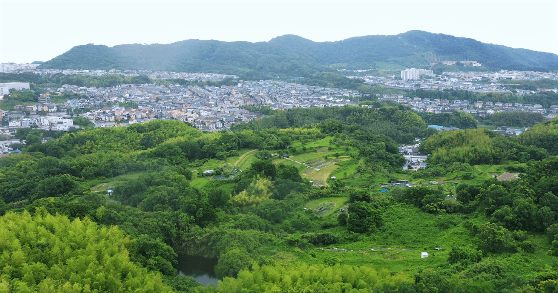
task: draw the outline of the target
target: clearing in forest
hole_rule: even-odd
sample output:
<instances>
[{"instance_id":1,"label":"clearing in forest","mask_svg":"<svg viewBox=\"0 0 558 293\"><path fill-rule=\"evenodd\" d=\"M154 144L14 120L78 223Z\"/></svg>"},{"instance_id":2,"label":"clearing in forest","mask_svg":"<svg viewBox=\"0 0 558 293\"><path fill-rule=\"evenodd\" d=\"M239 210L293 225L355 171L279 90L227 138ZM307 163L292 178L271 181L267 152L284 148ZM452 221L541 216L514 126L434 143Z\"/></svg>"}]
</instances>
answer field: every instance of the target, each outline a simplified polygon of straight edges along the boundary
<instances>
[{"instance_id":1,"label":"clearing in forest","mask_svg":"<svg viewBox=\"0 0 558 293\"><path fill-rule=\"evenodd\" d=\"M100 192L106 193L108 189L112 188L117 185L123 182L134 180L139 178L140 175L144 173L145 172L135 172L137 173L133 173L122 175L113 178L112 177L110 182L107 182L101 183L92 187L91 188L91 192L97 193Z\"/></svg>"},{"instance_id":2,"label":"clearing in forest","mask_svg":"<svg viewBox=\"0 0 558 293\"><path fill-rule=\"evenodd\" d=\"M258 149L254 149L254 150L249 151L240 156L239 159L232 164L233 166L237 166L242 170L244 170L248 168L255 159L252 155L253 155L258 152Z\"/></svg>"},{"instance_id":3,"label":"clearing in forest","mask_svg":"<svg viewBox=\"0 0 558 293\"><path fill-rule=\"evenodd\" d=\"M317 186L327 186L327 179L331 177L332 176L330 176L333 171L339 167L333 163L325 167L318 169L310 169L311 171L302 175L302 177L307 179L313 181L314 185Z\"/></svg>"},{"instance_id":4,"label":"clearing in forest","mask_svg":"<svg viewBox=\"0 0 558 293\"><path fill-rule=\"evenodd\" d=\"M346 210L346 205L347 197L337 197L335 198L323 198L309 201L306 205L306 208L312 210L316 215L321 216L328 216L340 210L338 209L345 208Z\"/></svg>"}]
</instances>

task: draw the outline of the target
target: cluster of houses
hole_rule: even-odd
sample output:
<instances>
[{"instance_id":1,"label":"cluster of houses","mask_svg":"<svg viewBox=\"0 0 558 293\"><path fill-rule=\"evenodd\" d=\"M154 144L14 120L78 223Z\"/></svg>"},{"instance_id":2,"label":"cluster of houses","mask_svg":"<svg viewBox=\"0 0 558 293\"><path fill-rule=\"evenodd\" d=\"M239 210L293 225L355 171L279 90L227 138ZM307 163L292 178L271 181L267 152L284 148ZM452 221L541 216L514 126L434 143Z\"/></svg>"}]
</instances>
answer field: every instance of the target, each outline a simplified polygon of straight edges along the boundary
<instances>
[{"instance_id":1,"label":"cluster of houses","mask_svg":"<svg viewBox=\"0 0 558 293\"><path fill-rule=\"evenodd\" d=\"M7 129L14 131L19 128L34 128L46 130L61 131L68 131L72 128L79 128L79 126L74 124L73 120L63 113L54 113L51 115L46 116L34 114L28 116L24 116L14 119L9 120ZM22 114L24 113L13 112L12 115ZM0 127L0 130L6 130L6 127Z\"/></svg>"},{"instance_id":2,"label":"cluster of houses","mask_svg":"<svg viewBox=\"0 0 558 293\"><path fill-rule=\"evenodd\" d=\"M70 100L63 104L50 103L50 95L44 94L39 97L39 103L32 105L17 105L13 111L4 111L3 115L9 119L9 126L0 129L6 131L24 127L35 127L47 130L69 130L73 125L72 115L80 115L90 120L98 127L106 127L145 122L154 119L169 119L187 122L201 130L210 131L229 129L234 123L247 122L260 116L245 109L249 106L268 106L272 109L281 109L358 105L351 100L360 96L359 91L334 88L328 88L267 80L265 81L240 81L234 86L224 85L220 87L210 86L184 86L173 84L168 86L156 84L130 84L111 87L83 87L72 85L65 85L58 89L51 89L51 95L69 93L78 94L82 98ZM366 82L399 88L417 88L434 89L455 88L476 91L509 92L504 85L496 82L501 79L537 80L544 78L558 80L558 73L549 73L522 71L502 71L494 73L484 72L464 72L444 73L441 78L424 80L397 80L393 77L388 78L368 76L354 78L364 78ZM525 111L541 113L552 119L558 112L558 105L545 109L540 105L478 101L473 103L465 100L427 99L405 97L401 95L384 95L377 97L381 100L391 100L411 107L417 111L437 113L446 113L461 111L480 116L489 115L499 111ZM119 74L132 76L147 75L153 78L166 79L180 79L202 81L219 81L228 78L237 79L234 75L203 73L154 72L148 71L31 69L24 69L39 74L71 74L94 75ZM480 80L491 81L484 83L475 83Z\"/></svg>"},{"instance_id":3,"label":"cluster of houses","mask_svg":"<svg viewBox=\"0 0 558 293\"><path fill-rule=\"evenodd\" d=\"M363 79L365 83L384 86L390 88L410 90L422 89L427 90L442 90L446 89L465 90L480 93L492 92L501 93L513 93L508 87L512 84L507 83L503 84L497 82L500 80L539 80L543 79L558 80L558 73L554 72L510 71L501 71L499 72L445 72L437 78L421 79L396 79L395 75L387 77L375 76L368 75L364 76L356 76L350 77ZM521 90L515 90L517 94L532 94L541 91L553 91L558 92L558 89L538 89L537 91Z\"/></svg>"},{"instance_id":4,"label":"cluster of houses","mask_svg":"<svg viewBox=\"0 0 558 293\"><path fill-rule=\"evenodd\" d=\"M56 94L69 93L80 95L81 99L73 99L59 105L38 103L34 105L19 105L12 111L6 113L10 120L10 128L35 126L40 128L62 130L73 126L63 120L47 123L45 118L34 117L40 113L58 114L59 117L70 118L68 113L77 113L95 123L97 127L107 127L148 121L154 119L171 119L187 122L201 130L211 131L229 129L232 124L249 121L261 116L243 109L247 106L269 106L273 109L288 109L300 107L319 107L355 105L349 98L359 96L358 91L310 86L276 81L252 81L241 82L234 86L193 86L146 84L131 84L100 88L65 85L56 90ZM49 102L49 96L44 95L39 99ZM30 113L27 118L24 112Z\"/></svg>"},{"instance_id":5,"label":"cluster of houses","mask_svg":"<svg viewBox=\"0 0 558 293\"><path fill-rule=\"evenodd\" d=\"M139 70L117 70L113 69L109 70L86 70L66 69L62 70L58 69L36 69L30 70L20 70L14 72L32 72L36 74L45 75L61 74L68 75L92 75L99 76L115 74L126 76L136 76L145 75L154 79L182 79L190 81L211 81L215 82L222 81L225 79L237 79L238 77L234 75L211 73L197 73L177 72L161 71Z\"/></svg>"},{"instance_id":6,"label":"cluster of houses","mask_svg":"<svg viewBox=\"0 0 558 293\"><path fill-rule=\"evenodd\" d=\"M445 113L449 113L457 111L461 111L475 115L482 116L491 115L497 112L508 111L519 111L545 114L547 119L553 119L558 113L558 105L552 105L549 109L545 109L542 105L537 104L508 103L485 101L478 101L471 103L467 100L455 100L451 101L447 99L432 99L426 98L422 99L417 97L412 98L401 95L384 95L377 97L381 100L386 100L398 102L398 103L412 107L416 111L420 112Z\"/></svg>"},{"instance_id":7,"label":"cluster of houses","mask_svg":"<svg viewBox=\"0 0 558 293\"><path fill-rule=\"evenodd\" d=\"M399 149L399 153L406 159L405 163L403 165L403 170L411 170L416 171L420 169L425 169L427 166L426 160L429 157L425 155L421 155L418 148L419 148L420 143L411 145L400 145Z\"/></svg>"},{"instance_id":8,"label":"cluster of houses","mask_svg":"<svg viewBox=\"0 0 558 293\"><path fill-rule=\"evenodd\" d=\"M20 144L22 142L18 139L8 139L6 140L0 140L0 157L11 152L17 151L12 148L12 145L16 144Z\"/></svg>"},{"instance_id":9,"label":"cluster of houses","mask_svg":"<svg viewBox=\"0 0 558 293\"><path fill-rule=\"evenodd\" d=\"M558 73L554 72L546 72L524 71L516 71L502 70L498 72L444 72L443 75L447 76L447 77L465 81L485 81L496 82L500 80L539 80L543 79L556 80L558 79Z\"/></svg>"}]
</instances>

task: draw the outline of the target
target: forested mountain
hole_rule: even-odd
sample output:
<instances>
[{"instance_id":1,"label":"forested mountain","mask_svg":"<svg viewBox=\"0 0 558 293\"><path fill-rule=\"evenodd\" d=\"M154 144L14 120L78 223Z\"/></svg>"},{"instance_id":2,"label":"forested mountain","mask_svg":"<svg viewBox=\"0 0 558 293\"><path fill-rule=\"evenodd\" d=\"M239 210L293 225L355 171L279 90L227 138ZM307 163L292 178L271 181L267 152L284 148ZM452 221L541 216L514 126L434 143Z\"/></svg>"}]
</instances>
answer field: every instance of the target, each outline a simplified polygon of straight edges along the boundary
<instances>
[{"instance_id":1,"label":"forested mountain","mask_svg":"<svg viewBox=\"0 0 558 293\"><path fill-rule=\"evenodd\" d=\"M314 42L295 35L288 35L277 37L267 42L225 42L210 40L187 40L165 45L157 44L146 45L138 44L119 45L112 47L91 44L73 47L70 51L42 64L39 68L80 69L133 69L202 72L218 72L241 75L245 78L260 78L278 75L292 77L308 76L317 72L332 71L332 65L363 69L374 68L376 62L385 62L408 67L429 66L428 56L436 56L442 60L475 60L493 69L534 70L546 71L558 69L558 55L483 43L476 40L420 31L410 31L402 34L387 36L370 36L356 37L334 42Z\"/></svg>"}]
</instances>

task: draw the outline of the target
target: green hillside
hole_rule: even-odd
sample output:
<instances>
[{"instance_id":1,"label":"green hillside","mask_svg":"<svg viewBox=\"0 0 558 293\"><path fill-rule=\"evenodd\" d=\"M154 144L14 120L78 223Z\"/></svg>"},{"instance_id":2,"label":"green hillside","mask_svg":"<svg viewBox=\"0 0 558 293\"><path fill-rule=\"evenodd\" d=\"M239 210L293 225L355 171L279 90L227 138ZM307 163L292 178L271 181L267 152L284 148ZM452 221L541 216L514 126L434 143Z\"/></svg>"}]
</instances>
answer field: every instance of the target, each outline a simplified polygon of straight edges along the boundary
<instances>
[{"instance_id":1,"label":"green hillside","mask_svg":"<svg viewBox=\"0 0 558 293\"><path fill-rule=\"evenodd\" d=\"M378 63L384 67L386 63L396 66L411 67L429 66L428 56L436 56L442 60L475 60L493 69L532 70L545 71L558 69L558 56L553 54L482 43L471 39L418 31L411 31L397 35L357 37L335 42L314 42L298 36L288 35L278 37L266 42L251 43L247 42L227 42L199 40L187 40L165 45L156 44L148 45L135 44L119 45L110 48L100 45L92 45L76 46L69 51L53 59L41 64L40 68L80 69L128 69L161 70L195 72L217 72L241 75L245 78L261 78L278 76L295 77L306 77L319 72L333 71L331 66L335 64L344 64L349 68L363 69L376 68Z\"/></svg>"},{"instance_id":2,"label":"green hillside","mask_svg":"<svg viewBox=\"0 0 558 293\"><path fill-rule=\"evenodd\" d=\"M123 127L81 130L44 143L37 141L24 148L22 153L0 158L0 292L138 292L372 292L555 292L558 284L555 266L558 254L558 190L556 186L558 160L549 144L529 145L529 138L552 136L554 122L536 125L532 136L512 138L477 129L432 133L420 116L406 108L377 103L373 108L299 109L277 113L227 131L207 133L177 121L155 121ZM177 253L218 259L215 271L220 280L217 287L203 287L192 278L176 274ZM420 149L430 154L426 170L404 172L398 146L412 137L424 138Z\"/></svg>"}]
</instances>

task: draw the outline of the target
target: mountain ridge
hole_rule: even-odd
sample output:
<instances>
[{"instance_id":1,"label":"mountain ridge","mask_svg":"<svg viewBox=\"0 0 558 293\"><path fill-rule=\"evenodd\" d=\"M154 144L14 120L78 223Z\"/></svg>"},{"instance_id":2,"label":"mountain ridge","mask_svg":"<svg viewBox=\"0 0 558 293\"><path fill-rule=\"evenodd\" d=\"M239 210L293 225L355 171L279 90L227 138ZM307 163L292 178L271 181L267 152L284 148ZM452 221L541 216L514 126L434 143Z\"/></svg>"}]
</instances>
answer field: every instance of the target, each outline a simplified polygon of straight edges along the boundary
<instances>
[{"instance_id":1,"label":"mountain ridge","mask_svg":"<svg viewBox=\"0 0 558 293\"><path fill-rule=\"evenodd\" d=\"M80 45L42 64L39 68L90 69L123 69L218 72L242 75L251 74L255 77L280 75L285 76L309 76L315 73L333 71L331 66L335 64L344 64L350 67L364 67L358 69L366 69L375 67L376 62L385 62L407 67L420 67L425 68L430 65L426 55L436 56L439 60L475 60L492 69L546 71L558 69L558 55L549 53L483 43L470 38L458 37L415 30L395 35L375 35L354 37L339 41L327 42L317 42L295 35L289 34L276 37L266 42L253 42L241 41L229 42L193 39L180 41L169 44L123 44L110 47L103 45Z\"/></svg>"}]
</instances>

